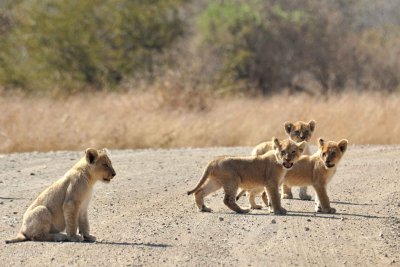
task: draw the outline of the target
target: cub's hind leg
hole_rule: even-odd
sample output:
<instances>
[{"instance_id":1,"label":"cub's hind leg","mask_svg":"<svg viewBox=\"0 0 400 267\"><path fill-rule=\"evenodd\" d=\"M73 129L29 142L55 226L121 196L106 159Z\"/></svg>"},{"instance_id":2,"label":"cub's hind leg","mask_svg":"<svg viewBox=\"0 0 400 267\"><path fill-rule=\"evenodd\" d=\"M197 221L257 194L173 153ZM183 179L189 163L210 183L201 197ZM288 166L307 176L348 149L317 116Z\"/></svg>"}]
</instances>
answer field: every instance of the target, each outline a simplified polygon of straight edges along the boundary
<instances>
[{"instance_id":1,"label":"cub's hind leg","mask_svg":"<svg viewBox=\"0 0 400 267\"><path fill-rule=\"evenodd\" d=\"M46 207L41 205L36 207L31 210L27 211L24 215L22 227L22 233L26 236L28 240L39 241L59 241L58 239L54 240L50 234L51 225L52 219L52 215L50 211Z\"/></svg>"},{"instance_id":2,"label":"cub's hind leg","mask_svg":"<svg viewBox=\"0 0 400 267\"><path fill-rule=\"evenodd\" d=\"M260 194L259 190L250 190L249 193L249 202L252 210L253 209L262 209L262 206L257 204L256 204L255 200L256 196L258 196Z\"/></svg>"},{"instance_id":3,"label":"cub's hind leg","mask_svg":"<svg viewBox=\"0 0 400 267\"><path fill-rule=\"evenodd\" d=\"M291 191L291 187L288 186L284 184L282 184L281 189L282 193L281 191L282 199L292 199L293 197L293 195Z\"/></svg>"},{"instance_id":4,"label":"cub's hind leg","mask_svg":"<svg viewBox=\"0 0 400 267\"><path fill-rule=\"evenodd\" d=\"M49 234L44 234L40 236L38 236L32 239L32 240L37 241L41 241L56 242L60 242L67 241L67 237L65 234L59 233L47 233Z\"/></svg>"},{"instance_id":5,"label":"cub's hind leg","mask_svg":"<svg viewBox=\"0 0 400 267\"><path fill-rule=\"evenodd\" d=\"M249 209L243 209L236 203L236 199L237 191L239 187L237 183L231 183L233 184L226 185L225 184L223 188L225 193L224 200L223 200L225 205L229 207L232 210L238 213L247 213L251 210ZM233 177L232 180L234 180Z\"/></svg>"},{"instance_id":6,"label":"cub's hind leg","mask_svg":"<svg viewBox=\"0 0 400 267\"><path fill-rule=\"evenodd\" d=\"M264 190L261 196L263 201L267 207L271 206L271 203L269 202L267 194L265 190Z\"/></svg>"},{"instance_id":7,"label":"cub's hind leg","mask_svg":"<svg viewBox=\"0 0 400 267\"><path fill-rule=\"evenodd\" d=\"M199 190L194 193L195 201L199 211L206 212L210 212L213 211L204 204L204 199L205 197L221 188L221 185L217 183L218 182L212 180L208 180Z\"/></svg>"},{"instance_id":8,"label":"cub's hind leg","mask_svg":"<svg viewBox=\"0 0 400 267\"><path fill-rule=\"evenodd\" d=\"M301 200L311 200L312 196L311 198L311 195L308 195L307 192L307 187L300 187L299 196Z\"/></svg>"},{"instance_id":9,"label":"cub's hind leg","mask_svg":"<svg viewBox=\"0 0 400 267\"><path fill-rule=\"evenodd\" d=\"M236 198L236 202L237 201L243 196L246 195L246 190L242 190L241 193L240 191Z\"/></svg>"}]
</instances>

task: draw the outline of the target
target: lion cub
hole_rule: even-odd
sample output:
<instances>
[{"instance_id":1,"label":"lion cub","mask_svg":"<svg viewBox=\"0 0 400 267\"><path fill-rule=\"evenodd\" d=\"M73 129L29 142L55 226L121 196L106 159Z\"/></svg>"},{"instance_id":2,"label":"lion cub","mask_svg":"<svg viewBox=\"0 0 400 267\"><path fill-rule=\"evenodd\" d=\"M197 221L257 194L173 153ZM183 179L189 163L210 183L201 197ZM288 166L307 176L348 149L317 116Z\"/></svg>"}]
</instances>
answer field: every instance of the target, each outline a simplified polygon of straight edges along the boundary
<instances>
[{"instance_id":1,"label":"lion cub","mask_svg":"<svg viewBox=\"0 0 400 267\"><path fill-rule=\"evenodd\" d=\"M326 142L321 137L318 141L319 149L314 155L305 155L301 156L293 167L286 174L283 180L284 185L289 188L293 186L313 186L317 195L316 200L316 211L326 213L335 213L335 209L330 207L329 199L326 190L327 185L336 171L337 166L341 158L347 149L348 141L344 139L337 143L332 141ZM263 202L268 206L269 203L263 187L259 186L249 190L249 201L252 209L261 209L263 206L255 204L255 197L261 194ZM238 195L237 199L242 195L243 191ZM282 187L282 194L284 194L284 187Z\"/></svg>"},{"instance_id":2,"label":"lion cub","mask_svg":"<svg viewBox=\"0 0 400 267\"><path fill-rule=\"evenodd\" d=\"M10 240L6 240L6 243L11 243L31 240L36 241L95 241L95 237L89 234L89 225L87 211L94 184L98 181L102 181L107 183L116 175L106 149L98 150L88 148L85 152L85 156L77 163L60 179L44 190L28 208L23 217L23 222L19 232L16 238ZM66 235L61 233L66 229ZM77 234L78 227L80 235Z\"/></svg>"},{"instance_id":3,"label":"lion cub","mask_svg":"<svg viewBox=\"0 0 400 267\"><path fill-rule=\"evenodd\" d=\"M285 122L284 126L285 130L290 139L298 143L303 141L307 142L303 155L311 155L310 149L308 143L311 138L313 133L315 129L316 124L314 120L312 120L307 123L301 121L293 122L295 123L289 122ZM269 140L268 142L263 142L259 144L252 150L251 155L261 155L272 149L272 144ZM311 200L311 196L307 194L307 187L300 187L299 197L303 200ZM284 190L283 191L282 198L288 199L292 199L293 195L290 188L283 185ZM254 204L251 208L261 208L261 206ZM238 198L246 192L243 191L239 193ZM254 202L254 199L252 200L248 200Z\"/></svg>"},{"instance_id":4,"label":"lion cub","mask_svg":"<svg viewBox=\"0 0 400 267\"><path fill-rule=\"evenodd\" d=\"M290 187L293 186L305 186L312 185L317 195L316 200L316 211L326 213L336 213L335 209L330 207L329 199L327 193L327 186L336 171L337 166L340 160L347 149L348 141L344 139L338 142L330 141L327 142L320 138L318 141L319 149L316 153L310 156L309 155L301 156L294 167L289 171L287 173L284 180L284 184Z\"/></svg>"},{"instance_id":5,"label":"lion cub","mask_svg":"<svg viewBox=\"0 0 400 267\"><path fill-rule=\"evenodd\" d=\"M279 186L286 173L295 163L305 148L306 142L298 144L291 140L285 140L281 142L276 138L272 138L273 150L272 150L263 155L258 156L238 157L220 157L215 159L208 164L199 182L195 188L188 192L188 196L194 192L195 202L199 210L205 212L209 212L212 210L205 206L203 198L222 187L225 193L224 202L230 209L239 213L246 213L251 210L242 208L236 204L236 195L239 187L245 190L250 190L255 187L260 187L266 190L272 207L272 211L276 214L285 214L286 210L281 207L279 192Z\"/></svg>"}]
</instances>

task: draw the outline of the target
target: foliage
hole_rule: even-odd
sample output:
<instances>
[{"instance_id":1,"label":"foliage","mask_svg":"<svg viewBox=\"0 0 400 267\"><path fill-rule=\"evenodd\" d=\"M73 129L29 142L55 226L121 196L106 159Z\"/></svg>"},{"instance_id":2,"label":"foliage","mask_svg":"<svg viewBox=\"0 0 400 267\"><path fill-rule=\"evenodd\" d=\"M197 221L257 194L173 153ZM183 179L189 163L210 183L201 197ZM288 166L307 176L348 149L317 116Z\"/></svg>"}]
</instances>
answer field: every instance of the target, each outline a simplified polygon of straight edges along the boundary
<instances>
[{"instance_id":1,"label":"foliage","mask_svg":"<svg viewBox=\"0 0 400 267\"><path fill-rule=\"evenodd\" d=\"M360 23L359 8L366 5L365 1L353 1L349 0L333 1L318 1L310 0L292 1L288 0L282 1L251 1L237 0L235 1L210 1L200 16L197 23L199 30L202 34L204 43L221 62L220 71L217 75L221 78L219 86L234 86L244 80L260 89L265 93L286 88L293 90L306 90L304 86L296 82L297 78L305 73L318 83L321 90L326 92L333 89L340 90L351 84L368 88L373 86L391 90L395 89L399 86L400 82L395 74L399 69L397 65L386 66L385 72L380 71L382 60L374 60L370 49L362 49L362 33L371 29L367 24ZM363 65L366 57L373 64Z\"/></svg>"},{"instance_id":2,"label":"foliage","mask_svg":"<svg viewBox=\"0 0 400 267\"><path fill-rule=\"evenodd\" d=\"M168 90L196 90L200 88L216 88L218 94L253 89L266 93L283 91L304 91L311 93L338 91L350 88L394 91L400 89L400 60L400 0L371 1L367 0L297 0L230 0L201 0L197 1L177 0L0 0L0 88L21 88L27 91L47 91L56 89L69 92L89 88L134 88L159 84L168 94Z\"/></svg>"},{"instance_id":3,"label":"foliage","mask_svg":"<svg viewBox=\"0 0 400 267\"><path fill-rule=\"evenodd\" d=\"M30 89L47 89L56 86L66 89L78 89L86 85L97 88L118 84L123 78L137 71L152 71L155 56L159 54L183 33L183 23L177 10L184 0L154 0L148 1L108 0L26 0L15 5L7 12L12 15L14 26L8 32L1 34L4 41L0 45L0 83Z\"/></svg>"}]
</instances>

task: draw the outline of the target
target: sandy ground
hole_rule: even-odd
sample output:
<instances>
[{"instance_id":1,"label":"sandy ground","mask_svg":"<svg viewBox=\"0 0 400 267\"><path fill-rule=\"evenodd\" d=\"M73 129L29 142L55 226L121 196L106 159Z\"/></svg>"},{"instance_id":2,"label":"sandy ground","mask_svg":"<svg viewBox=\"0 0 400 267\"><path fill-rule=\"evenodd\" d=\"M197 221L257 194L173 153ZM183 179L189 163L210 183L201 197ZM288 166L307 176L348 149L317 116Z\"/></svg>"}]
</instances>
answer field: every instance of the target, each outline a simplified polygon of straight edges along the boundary
<instances>
[{"instance_id":1,"label":"sandy ground","mask_svg":"<svg viewBox=\"0 0 400 267\"><path fill-rule=\"evenodd\" d=\"M114 166L118 176L109 184L97 184L89 211L92 234L98 237L97 243L62 243L28 242L13 244L0 243L0 261L3 266L210 266L222 265L253 266L400 266L400 146L350 146L329 187L329 193L333 207L339 212L333 215L315 214L313 201L283 200L283 206L290 212L285 216L270 215L266 209L254 211L246 215L239 215L228 209L222 202L223 195L221 191L208 197L207 203L215 211L211 213L201 213L196 210L192 196L187 196L185 192L195 186L207 162L217 155L241 155L250 153L250 148L223 148L156 150L126 150L112 151ZM53 152L0 155L0 240L16 236L25 209L41 191L64 173L82 156L84 152ZM246 197L238 201L241 206L248 206Z\"/></svg>"}]
</instances>

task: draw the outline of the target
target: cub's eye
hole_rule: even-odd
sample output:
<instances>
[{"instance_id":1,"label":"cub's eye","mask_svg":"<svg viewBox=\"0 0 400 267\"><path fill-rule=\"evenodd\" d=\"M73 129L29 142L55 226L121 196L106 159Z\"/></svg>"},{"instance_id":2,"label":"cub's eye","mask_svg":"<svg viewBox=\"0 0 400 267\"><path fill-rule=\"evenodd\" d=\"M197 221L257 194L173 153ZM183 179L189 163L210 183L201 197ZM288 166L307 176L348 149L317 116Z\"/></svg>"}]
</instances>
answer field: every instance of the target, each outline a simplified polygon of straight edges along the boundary
<instances>
[{"instance_id":1,"label":"cub's eye","mask_svg":"<svg viewBox=\"0 0 400 267\"><path fill-rule=\"evenodd\" d=\"M309 133L309 131L305 131L304 134L304 135L308 135Z\"/></svg>"},{"instance_id":2,"label":"cub's eye","mask_svg":"<svg viewBox=\"0 0 400 267\"><path fill-rule=\"evenodd\" d=\"M281 151L281 155L284 156L285 155L285 151Z\"/></svg>"},{"instance_id":3,"label":"cub's eye","mask_svg":"<svg viewBox=\"0 0 400 267\"><path fill-rule=\"evenodd\" d=\"M295 133L295 135L300 135L300 131L297 130L293 133Z\"/></svg>"},{"instance_id":4,"label":"cub's eye","mask_svg":"<svg viewBox=\"0 0 400 267\"><path fill-rule=\"evenodd\" d=\"M290 153L295 154L297 152L294 150Z\"/></svg>"},{"instance_id":5,"label":"cub's eye","mask_svg":"<svg viewBox=\"0 0 400 267\"><path fill-rule=\"evenodd\" d=\"M323 155L321 156L326 157L326 153L325 152L321 154Z\"/></svg>"},{"instance_id":6,"label":"cub's eye","mask_svg":"<svg viewBox=\"0 0 400 267\"><path fill-rule=\"evenodd\" d=\"M103 164L103 167L108 168L108 164Z\"/></svg>"}]
</instances>

